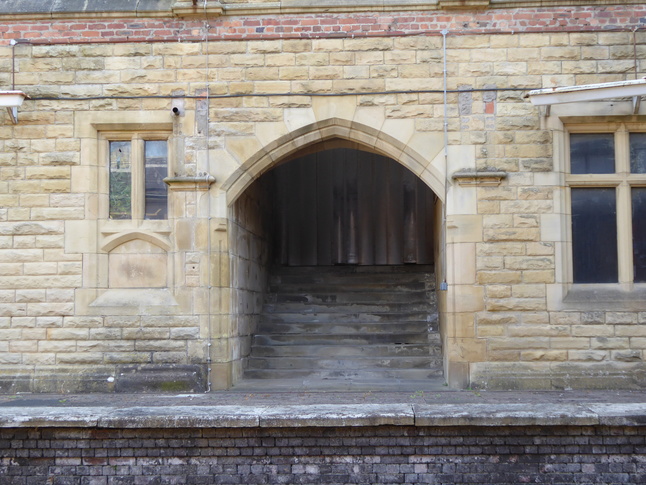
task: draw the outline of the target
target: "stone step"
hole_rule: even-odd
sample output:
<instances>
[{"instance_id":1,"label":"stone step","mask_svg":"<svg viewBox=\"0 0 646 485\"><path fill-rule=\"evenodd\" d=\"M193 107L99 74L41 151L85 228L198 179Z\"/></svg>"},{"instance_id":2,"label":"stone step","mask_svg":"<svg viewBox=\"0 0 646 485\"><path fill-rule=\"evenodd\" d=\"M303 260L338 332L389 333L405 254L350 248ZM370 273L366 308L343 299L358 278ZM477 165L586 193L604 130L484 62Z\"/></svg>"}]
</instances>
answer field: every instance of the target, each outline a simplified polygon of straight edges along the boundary
<instances>
[{"instance_id":1,"label":"stone step","mask_svg":"<svg viewBox=\"0 0 646 485\"><path fill-rule=\"evenodd\" d=\"M283 334L255 335L253 338L253 345L331 345L342 343L345 345L359 345L380 344L384 345L415 344L439 345L439 338L432 338L432 334L420 333L409 333L405 334L322 334L318 335L314 334L309 335L305 334Z\"/></svg>"},{"instance_id":2,"label":"stone step","mask_svg":"<svg viewBox=\"0 0 646 485\"><path fill-rule=\"evenodd\" d=\"M323 323L303 321L300 322L261 322L258 328L257 335L283 335L287 334L304 335L355 335L359 334L382 335L409 334L420 335L438 334L438 327L436 323L422 322L377 323L351 322L327 322Z\"/></svg>"},{"instance_id":3,"label":"stone step","mask_svg":"<svg viewBox=\"0 0 646 485\"><path fill-rule=\"evenodd\" d=\"M432 276L434 273L434 265L413 265L379 265L373 266L351 265L319 266L283 266L273 267L271 273L273 277L287 276L292 277L305 276L310 279L330 276L334 277L346 275L368 275L377 274L390 275L395 278L401 275L411 275L415 278L420 278L420 276Z\"/></svg>"},{"instance_id":4,"label":"stone step","mask_svg":"<svg viewBox=\"0 0 646 485\"><path fill-rule=\"evenodd\" d=\"M347 313L341 312L280 312L264 313L261 318L262 322L273 323L300 323L304 322L311 323L351 323L355 322L360 323L395 323L418 322L437 323L437 313L428 311L426 312L361 312L355 313L351 312Z\"/></svg>"},{"instance_id":5,"label":"stone step","mask_svg":"<svg viewBox=\"0 0 646 485\"><path fill-rule=\"evenodd\" d=\"M338 288L331 292L319 291L314 290L300 293L272 293L267 295L266 301L269 303L292 303L315 304L362 304L381 305L389 303L405 303L426 304L435 300L435 296L426 291L415 291L399 292L388 290L377 292L353 291L346 291L345 287L342 291Z\"/></svg>"},{"instance_id":6,"label":"stone step","mask_svg":"<svg viewBox=\"0 0 646 485\"><path fill-rule=\"evenodd\" d=\"M340 288L347 292L369 292L373 293L390 292L394 291L403 293L410 292L424 291L429 292L434 291L434 285L418 280L402 282L396 281L389 281L383 282L372 277L360 280L352 279L344 279L336 281L302 282L279 283L273 282L268 288L268 293L274 293L293 294L315 292L333 293L338 292Z\"/></svg>"},{"instance_id":7,"label":"stone step","mask_svg":"<svg viewBox=\"0 0 646 485\"><path fill-rule=\"evenodd\" d=\"M378 357L429 357L429 346L426 344L350 345L342 345L338 343L327 345L302 345L298 344L288 345L257 345L254 349L254 357L261 357L284 358L297 357L337 358ZM438 349L431 349L432 353L430 356L435 358L442 357Z\"/></svg>"},{"instance_id":8,"label":"stone step","mask_svg":"<svg viewBox=\"0 0 646 485\"><path fill-rule=\"evenodd\" d=\"M319 370L315 371L304 369L250 369L245 372L245 378L252 379L300 379L323 380L352 380L355 382L368 381L383 382L388 380L421 381L441 377L443 373L441 366L436 368L420 369L369 369Z\"/></svg>"},{"instance_id":9,"label":"stone step","mask_svg":"<svg viewBox=\"0 0 646 485\"><path fill-rule=\"evenodd\" d=\"M263 379L255 378L246 378L237 382L234 386L234 390L252 393L271 392L363 392L369 394L373 392L409 392L412 397L423 396L425 392L440 392L446 390L446 384L441 371L433 376L424 375L420 378L413 378L406 376L402 378L384 376L383 370L367 376L355 375L340 376L336 374L317 376L309 375L281 378L272 377Z\"/></svg>"},{"instance_id":10,"label":"stone step","mask_svg":"<svg viewBox=\"0 0 646 485\"><path fill-rule=\"evenodd\" d=\"M439 367L441 363L441 359L428 356L418 357L376 357L350 358L329 358L307 357L280 357L276 358L266 357L260 357L252 356L248 362L248 369L287 369L340 370L377 369L381 368L392 369L425 369L435 367Z\"/></svg>"},{"instance_id":11,"label":"stone step","mask_svg":"<svg viewBox=\"0 0 646 485\"><path fill-rule=\"evenodd\" d=\"M429 311L432 302L396 303L398 302L380 304L378 303L339 303L335 302L325 303L284 302L282 303L266 303L263 308L264 313L340 313L348 314L361 313L401 313Z\"/></svg>"},{"instance_id":12,"label":"stone step","mask_svg":"<svg viewBox=\"0 0 646 485\"><path fill-rule=\"evenodd\" d=\"M331 268L282 268L270 277L270 292L266 295L263 313L252 341L251 354L246 361L245 379L282 379L287 382L315 383L319 386L326 382L365 383L368 387L388 380L399 385L403 382L422 383L442 376L442 357L433 274L420 273L420 267L335 267Z\"/></svg>"}]
</instances>

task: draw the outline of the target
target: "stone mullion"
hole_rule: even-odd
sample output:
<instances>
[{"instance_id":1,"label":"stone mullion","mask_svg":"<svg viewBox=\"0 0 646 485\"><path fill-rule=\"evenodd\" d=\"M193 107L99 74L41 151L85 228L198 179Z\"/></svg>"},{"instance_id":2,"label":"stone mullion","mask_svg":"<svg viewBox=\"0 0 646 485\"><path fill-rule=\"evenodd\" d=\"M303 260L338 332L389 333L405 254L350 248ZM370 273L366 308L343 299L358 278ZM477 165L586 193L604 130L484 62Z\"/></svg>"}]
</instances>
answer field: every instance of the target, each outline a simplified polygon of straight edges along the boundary
<instances>
[{"instance_id":1,"label":"stone mullion","mask_svg":"<svg viewBox=\"0 0 646 485\"><path fill-rule=\"evenodd\" d=\"M144 140L138 135L134 135L132 139L131 155L132 173L132 220L143 220L145 212L145 186L144 157Z\"/></svg>"},{"instance_id":2,"label":"stone mullion","mask_svg":"<svg viewBox=\"0 0 646 485\"><path fill-rule=\"evenodd\" d=\"M634 278L634 271L632 263L632 231L631 208L631 188L628 179L630 173L629 138L629 134L625 127L622 123L615 135L615 171L622 179L617 189L617 226L618 248L618 276L620 284L631 286Z\"/></svg>"}]
</instances>

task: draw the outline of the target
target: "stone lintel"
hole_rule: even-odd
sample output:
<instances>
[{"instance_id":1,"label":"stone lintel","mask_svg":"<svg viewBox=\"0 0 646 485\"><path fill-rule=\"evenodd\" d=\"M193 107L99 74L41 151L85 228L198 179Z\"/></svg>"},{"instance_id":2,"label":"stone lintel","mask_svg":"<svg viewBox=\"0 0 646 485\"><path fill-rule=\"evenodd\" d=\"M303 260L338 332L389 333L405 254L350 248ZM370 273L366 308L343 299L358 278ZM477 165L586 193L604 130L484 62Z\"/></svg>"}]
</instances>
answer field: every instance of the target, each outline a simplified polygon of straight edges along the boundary
<instances>
[{"instance_id":1,"label":"stone lintel","mask_svg":"<svg viewBox=\"0 0 646 485\"><path fill-rule=\"evenodd\" d=\"M501 184L502 180L507 178L507 172L501 171L465 171L467 170L454 173L451 177L461 186L497 186Z\"/></svg>"},{"instance_id":2,"label":"stone lintel","mask_svg":"<svg viewBox=\"0 0 646 485\"><path fill-rule=\"evenodd\" d=\"M163 180L169 187L169 191L207 191L212 184L216 181L214 177L208 174L196 176L188 176L168 177Z\"/></svg>"},{"instance_id":3,"label":"stone lintel","mask_svg":"<svg viewBox=\"0 0 646 485\"><path fill-rule=\"evenodd\" d=\"M179 406L175 405L137 406L112 406L80 407L76 406L0 407L0 428L56 427L99 428L235 428L258 427L262 428L339 427L369 427L383 425L406 426L477 426L488 427L513 426L642 426L646 418L646 403L618 403L556 404L551 405L519 403L491 404L341 404L274 406L261 405Z\"/></svg>"}]
</instances>

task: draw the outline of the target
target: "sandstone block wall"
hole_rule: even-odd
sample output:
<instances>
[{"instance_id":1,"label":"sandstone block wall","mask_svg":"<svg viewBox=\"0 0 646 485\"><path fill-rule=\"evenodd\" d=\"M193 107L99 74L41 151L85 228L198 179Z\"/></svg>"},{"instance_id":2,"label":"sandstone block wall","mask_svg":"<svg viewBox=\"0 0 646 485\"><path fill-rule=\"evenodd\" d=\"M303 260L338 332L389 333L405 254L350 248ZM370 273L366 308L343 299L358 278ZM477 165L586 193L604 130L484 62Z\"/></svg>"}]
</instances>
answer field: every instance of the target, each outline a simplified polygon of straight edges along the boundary
<instances>
[{"instance_id":1,"label":"sandstone block wall","mask_svg":"<svg viewBox=\"0 0 646 485\"><path fill-rule=\"evenodd\" d=\"M254 295L242 301L255 306L261 290L237 283L232 261L262 257L243 252L239 235L246 228L230 209L256 178L282 160L315 143L340 138L398 160L428 184L446 207L445 265L440 272L450 286L440 295L447 380L451 386L530 387L633 387L643 385L646 308L639 300L610 305L568 302L568 209L564 175L563 139L568 122L643 121L644 108L633 116L629 102L601 102L553 109L549 118L522 97L529 89L635 79L646 73L646 34L640 29L644 5L449 12L381 13L190 18L7 20L1 24L0 85L28 93L15 126L5 114L0 125L0 383L1 391L48 391L144 389L201 389L227 387L238 377L253 320L241 318L241 288ZM107 177L101 137L110 132L143 130L166 133L171 143L171 176L184 181L171 184L168 221L110 221L107 217ZM133 259L152 252L165 264L153 281L167 281L163 287L127 289L110 286L111 255L113 251ZM459 182L452 175L468 170L505 172L498 185L476 177L472 184ZM444 52L442 29L446 29L448 159L445 164L443 82Z\"/></svg>"}]
</instances>

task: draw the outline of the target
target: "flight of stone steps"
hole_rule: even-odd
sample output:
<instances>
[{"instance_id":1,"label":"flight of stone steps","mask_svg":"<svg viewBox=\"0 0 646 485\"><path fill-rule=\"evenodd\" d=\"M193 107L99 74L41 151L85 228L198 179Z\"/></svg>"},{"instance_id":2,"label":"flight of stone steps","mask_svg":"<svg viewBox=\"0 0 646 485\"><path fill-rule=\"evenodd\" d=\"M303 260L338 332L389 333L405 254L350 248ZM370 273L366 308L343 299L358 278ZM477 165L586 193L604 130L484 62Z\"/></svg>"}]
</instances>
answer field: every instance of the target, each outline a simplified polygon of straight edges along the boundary
<instances>
[{"instance_id":1,"label":"flight of stone steps","mask_svg":"<svg viewBox=\"0 0 646 485\"><path fill-rule=\"evenodd\" d=\"M432 266L384 266L284 267L276 269L272 275L260 324L252 342L252 348L244 378L249 386L264 380L278 387L314 389L318 388L367 390L376 389L423 389L432 381L436 385L443 383L441 346L438 326L434 276Z\"/></svg>"}]
</instances>

